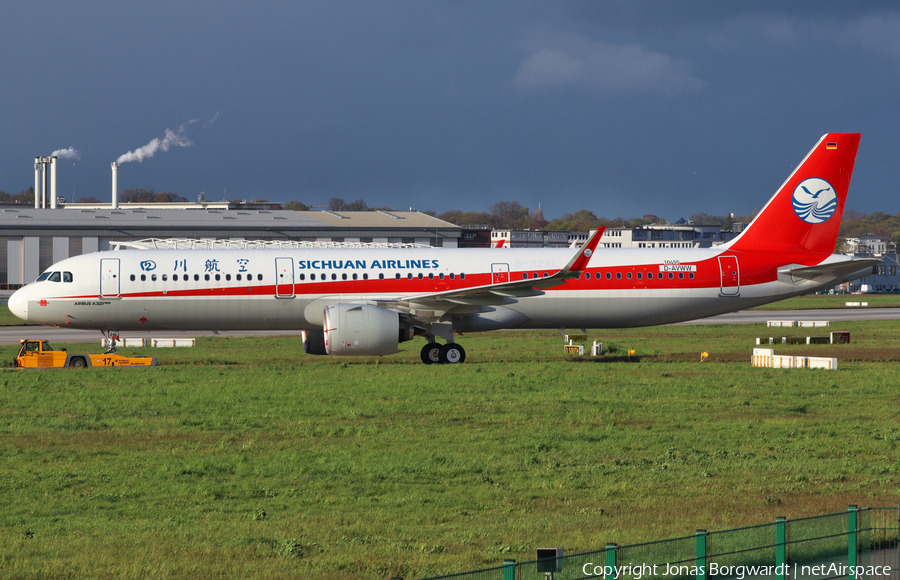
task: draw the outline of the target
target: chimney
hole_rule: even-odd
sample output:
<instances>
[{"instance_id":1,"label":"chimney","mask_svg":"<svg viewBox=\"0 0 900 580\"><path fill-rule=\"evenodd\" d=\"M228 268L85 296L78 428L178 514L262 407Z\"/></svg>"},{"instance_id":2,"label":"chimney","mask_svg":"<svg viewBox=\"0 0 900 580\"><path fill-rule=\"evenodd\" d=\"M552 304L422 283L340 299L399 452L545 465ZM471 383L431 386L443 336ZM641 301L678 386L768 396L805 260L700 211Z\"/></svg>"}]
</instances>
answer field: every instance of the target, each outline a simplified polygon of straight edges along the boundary
<instances>
[{"instance_id":1,"label":"chimney","mask_svg":"<svg viewBox=\"0 0 900 580\"><path fill-rule=\"evenodd\" d=\"M56 177L57 163L57 156L49 157L50 165L50 209L57 209L57 181Z\"/></svg>"},{"instance_id":2,"label":"chimney","mask_svg":"<svg viewBox=\"0 0 900 580\"><path fill-rule=\"evenodd\" d=\"M117 210L118 206L118 194L117 196L118 186L117 181L118 177L117 173L118 167L118 162L111 162L112 178L112 208Z\"/></svg>"},{"instance_id":3,"label":"chimney","mask_svg":"<svg viewBox=\"0 0 900 580\"><path fill-rule=\"evenodd\" d=\"M35 209L40 209L41 176L40 171L42 166L40 157L35 157L35 161L34 165L35 173L34 194L35 198Z\"/></svg>"},{"instance_id":4,"label":"chimney","mask_svg":"<svg viewBox=\"0 0 900 580\"><path fill-rule=\"evenodd\" d=\"M42 210L46 208L46 200L48 188L48 178L47 165L48 165L46 156L41 158L42 164L42 185L41 206Z\"/></svg>"}]
</instances>

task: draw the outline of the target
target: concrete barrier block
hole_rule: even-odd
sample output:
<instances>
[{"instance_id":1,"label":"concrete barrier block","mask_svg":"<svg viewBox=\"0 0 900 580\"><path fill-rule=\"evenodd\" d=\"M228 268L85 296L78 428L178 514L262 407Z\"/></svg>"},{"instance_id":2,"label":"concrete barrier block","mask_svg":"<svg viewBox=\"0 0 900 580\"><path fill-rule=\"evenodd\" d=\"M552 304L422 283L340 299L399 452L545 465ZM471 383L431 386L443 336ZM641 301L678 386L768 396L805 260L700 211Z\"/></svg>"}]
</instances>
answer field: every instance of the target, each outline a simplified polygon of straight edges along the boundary
<instances>
[{"instance_id":1,"label":"concrete barrier block","mask_svg":"<svg viewBox=\"0 0 900 580\"><path fill-rule=\"evenodd\" d=\"M192 338L166 339L167 338L155 338L151 340L151 347L194 347L196 339Z\"/></svg>"},{"instance_id":2,"label":"concrete barrier block","mask_svg":"<svg viewBox=\"0 0 900 580\"><path fill-rule=\"evenodd\" d=\"M814 357L809 357L809 368L814 369L818 369L837 370L838 364L838 358Z\"/></svg>"}]
</instances>

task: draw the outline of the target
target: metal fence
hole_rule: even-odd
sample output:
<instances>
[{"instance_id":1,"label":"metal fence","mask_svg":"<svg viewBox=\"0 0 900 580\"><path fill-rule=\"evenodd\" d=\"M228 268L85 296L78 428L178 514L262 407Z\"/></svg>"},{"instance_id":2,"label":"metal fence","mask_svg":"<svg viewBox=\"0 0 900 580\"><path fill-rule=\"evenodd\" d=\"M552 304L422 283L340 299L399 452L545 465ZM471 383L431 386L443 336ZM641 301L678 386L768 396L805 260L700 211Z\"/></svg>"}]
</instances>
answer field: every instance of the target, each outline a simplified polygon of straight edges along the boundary
<instances>
[{"instance_id":1,"label":"metal fence","mask_svg":"<svg viewBox=\"0 0 900 580\"><path fill-rule=\"evenodd\" d=\"M696 535L631 545L608 544L605 549L557 557L551 556L526 562L506 561L501 565L485 569L433 577L425 580L449 579L470 580L572 580L581 579L614 580L825 580L843 578L850 580L900 580L900 508L860 508L851 505L846 512L788 520L781 517L770 523L718 531L697 530Z\"/></svg>"}]
</instances>

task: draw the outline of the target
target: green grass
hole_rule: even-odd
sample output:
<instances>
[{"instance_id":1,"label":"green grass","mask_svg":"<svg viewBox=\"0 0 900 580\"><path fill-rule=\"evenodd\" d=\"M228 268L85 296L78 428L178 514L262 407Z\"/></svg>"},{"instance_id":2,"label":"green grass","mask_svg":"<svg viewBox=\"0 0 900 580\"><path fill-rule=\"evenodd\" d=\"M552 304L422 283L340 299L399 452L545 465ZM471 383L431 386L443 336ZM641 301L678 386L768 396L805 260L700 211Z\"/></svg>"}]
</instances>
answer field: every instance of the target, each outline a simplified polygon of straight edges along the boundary
<instances>
[{"instance_id":1,"label":"green grass","mask_svg":"<svg viewBox=\"0 0 900 580\"><path fill-rule=\"evenodd\" d=\"M840 371L754 370L748 365L753 336L769 334L760 326L669 327L589 333L613 345L615 351L602 359L565 357L557 332L501 332L461 338L470 355L463 366L423 366L417 360L422 341L407 342L407 353L381 358L343 359L303 356L299 339L201 339L194 349L121 349L122 354L150 353L160 358L157 369L0 370L0 570L5 578L298 578L408 578L496 565L506 558L532 560L535 547L564 546L567 553L693 533L697 528L714 529L843 510L848 504L897 505L900 473L896 411L900 324L858 322L841 325L853 334L850 346L775 347L777 353L806 353L840 357ZM0 347L0 361L10 361L18 347ZM81 352L96 345L55 345ZM698 363L701 350L711 353L708 362Z\"/></svg>"},{"instance_id":2,"label":"green grass","mask_svg":"<svg viewBox=\"0 0 900 580\"><path fill-rule=\"evenodd\" d=\"M19 318L12 314L8 307L8 303L4 300L0 305L0 326L6 326L25 325L25 323Z\"/></svg>"},{"instance_id":3,"label":"green grass","mask_svg":"<svg viewBox=\"0 0 900 580\"><path fill-rule=\"evenodd\" d=\"M829 309L846 308L846 302L867 302L869 308L875 308L900 307L900 294L844 294L842 295L807 295L788 299L756 308L756 310L792 310L815 309Z\"/></svg>"}]
</instances>

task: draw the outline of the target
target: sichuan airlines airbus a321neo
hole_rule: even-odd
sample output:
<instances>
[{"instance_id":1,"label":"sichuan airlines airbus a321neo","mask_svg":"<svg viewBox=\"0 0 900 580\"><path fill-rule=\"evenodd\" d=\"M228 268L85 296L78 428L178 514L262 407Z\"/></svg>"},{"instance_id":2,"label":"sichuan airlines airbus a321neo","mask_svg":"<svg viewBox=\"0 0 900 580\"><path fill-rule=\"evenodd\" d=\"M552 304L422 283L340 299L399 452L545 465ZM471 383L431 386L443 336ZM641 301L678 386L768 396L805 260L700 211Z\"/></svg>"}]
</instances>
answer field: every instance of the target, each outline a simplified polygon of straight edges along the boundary
<instances>
[{"instance_id":1,"label":"sichuan airlines airbus a321neo","mask_svg":"<svg viewBox=\"0 0 900 580\"><path fill-rule=\"evenodd\" d=\"M372 249L161 249L105 251L69 258L52 266L35 281L19 290L8 300L11 311L28 322L108 332L114 330L195 330L302 329L306 353L343 356L388 355L398 351L398 344L421 334L428 341L420 353L425 364L464 362L466 352L454 339L454 333L512 328L617 328L666 324L730 312L804 294L867 275L877 261L833 254L859 142L860 134L831 133L823 137L739 237L711 249L597 249L602 230L594 232L580 249Z\"/></svg>"}]
</instances>

